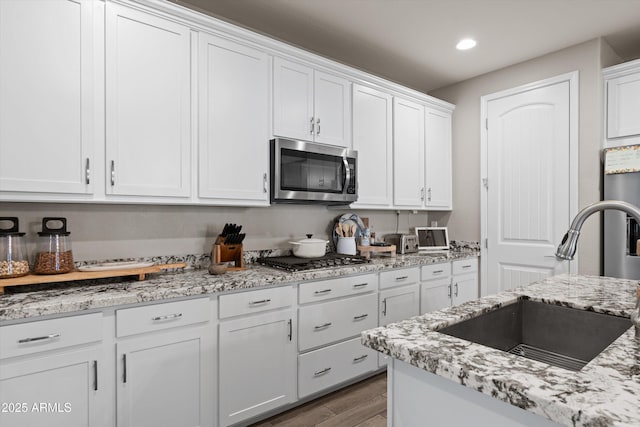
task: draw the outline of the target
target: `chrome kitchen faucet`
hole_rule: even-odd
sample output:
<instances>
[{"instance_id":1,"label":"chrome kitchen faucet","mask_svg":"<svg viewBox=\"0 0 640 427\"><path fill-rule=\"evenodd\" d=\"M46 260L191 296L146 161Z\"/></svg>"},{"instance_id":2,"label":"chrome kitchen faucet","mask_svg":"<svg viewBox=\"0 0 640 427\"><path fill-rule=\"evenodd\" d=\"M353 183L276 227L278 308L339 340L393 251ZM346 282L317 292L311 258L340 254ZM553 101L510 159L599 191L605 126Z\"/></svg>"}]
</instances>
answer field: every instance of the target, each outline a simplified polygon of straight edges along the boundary
<instances>
[{"instance_id":1,"label":"chrome kitchen faucet","mask_svg":"<svg viewBox=\"0 0 640 427\"><path fill-rule=\"evenodd\" d=\"M636 206L626 202L614 200L607 200L597 202L582 209L576 216L572 222L570 228L563 238L555 254L557 258L564 260L573 260L576 251L577 243L581 228L585 220L591 215L596 212L610 209L623 211L632 216L640 224L640 209Z\"/></svg>"}]
</instances>

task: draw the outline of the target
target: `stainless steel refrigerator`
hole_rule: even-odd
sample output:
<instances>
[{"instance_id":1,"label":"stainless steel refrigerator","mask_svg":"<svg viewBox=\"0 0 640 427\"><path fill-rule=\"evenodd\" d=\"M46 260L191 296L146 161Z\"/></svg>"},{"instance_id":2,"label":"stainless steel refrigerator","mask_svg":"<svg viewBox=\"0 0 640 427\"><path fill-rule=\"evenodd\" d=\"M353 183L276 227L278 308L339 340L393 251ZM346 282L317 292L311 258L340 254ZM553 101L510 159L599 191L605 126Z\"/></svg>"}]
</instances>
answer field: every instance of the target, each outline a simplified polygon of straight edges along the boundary
<instances>
[{"instance_id":1,"label":"stainless steel refrigerator","mask_svg":"<svg viewBox=\"0 0 640 427\"><path fill-rule=\"evenodd\" d=\"M638 241L640 237L640 225L623 211L605 210L604 215L604 276L632 279L640 279L640 257L637 251ZM629 146L621 148L605 150L604 185L604 200L622 200L640 207L640 165L636 157L640 157L640 146Z\"/></svg>"}]
</instances>

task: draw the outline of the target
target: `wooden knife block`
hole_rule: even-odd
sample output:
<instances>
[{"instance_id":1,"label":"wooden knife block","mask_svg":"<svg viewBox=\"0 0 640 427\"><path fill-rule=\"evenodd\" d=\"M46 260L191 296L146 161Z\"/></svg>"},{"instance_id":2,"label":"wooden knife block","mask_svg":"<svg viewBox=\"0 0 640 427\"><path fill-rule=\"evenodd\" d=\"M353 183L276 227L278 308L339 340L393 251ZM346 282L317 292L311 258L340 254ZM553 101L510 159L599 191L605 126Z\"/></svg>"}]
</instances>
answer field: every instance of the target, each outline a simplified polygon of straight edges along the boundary
<instances>
[{"instance_id":1,"label":"wooden knife block","mask_svg":"<svg viewBox=\"0 0 640 427\"><path fill-rule=\"evenodd\" d=\"M245 269L243 254L243 244L233 244L215 243L212 247L212 252L211 257L213 263L221 263L234 262L234 266L227 269L230 271L236 271Z\"/></svg>"}]
</instances>

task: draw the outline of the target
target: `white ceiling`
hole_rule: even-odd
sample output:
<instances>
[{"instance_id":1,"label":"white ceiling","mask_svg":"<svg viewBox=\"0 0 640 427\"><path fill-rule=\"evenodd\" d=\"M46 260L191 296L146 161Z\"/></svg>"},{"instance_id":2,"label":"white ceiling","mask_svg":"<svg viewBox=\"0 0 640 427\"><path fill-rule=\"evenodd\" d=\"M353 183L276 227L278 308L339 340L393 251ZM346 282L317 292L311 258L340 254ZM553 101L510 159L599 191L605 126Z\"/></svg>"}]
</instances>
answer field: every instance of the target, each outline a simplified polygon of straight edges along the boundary
<instances>
[{"instance_id":1,"label":"white ceiling","mask_svg":"<svg viewBox=\"0 0 640 427\"><path fill-rule=\"evenodd\" d=\"M624 60L640 57L640 0L171 0L276 38L419 90L426 92L592 39L603 36ZM474 37L478 42L477 47L469 51L457 51L454 46L462 37Z\"/></svg>"}]
</instances>

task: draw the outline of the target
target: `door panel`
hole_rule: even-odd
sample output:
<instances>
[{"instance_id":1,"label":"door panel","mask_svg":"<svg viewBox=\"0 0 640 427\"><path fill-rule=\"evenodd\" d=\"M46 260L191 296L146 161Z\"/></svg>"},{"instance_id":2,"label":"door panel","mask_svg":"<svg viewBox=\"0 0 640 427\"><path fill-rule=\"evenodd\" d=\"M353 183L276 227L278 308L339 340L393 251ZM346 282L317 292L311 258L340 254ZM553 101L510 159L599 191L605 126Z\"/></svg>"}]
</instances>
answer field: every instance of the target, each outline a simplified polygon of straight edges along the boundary
<instances>
[{"instance_id":1,"label":"door panel","mask_svg":"<svg viewBox=\"0 0 640 427\"><path fill-rule=\"evenodd\" d=\"M567 81L488 101L488 155L487 164L488 190L487 194L488 288L490 293L512 288L540 276L530 271L546 271L549 275L568 271L568 263L557 261L554 256L555 250L569 226L569 176L569 83ZM504 273L501 266L508 266Z\"/></svg>"}]
</instances>

